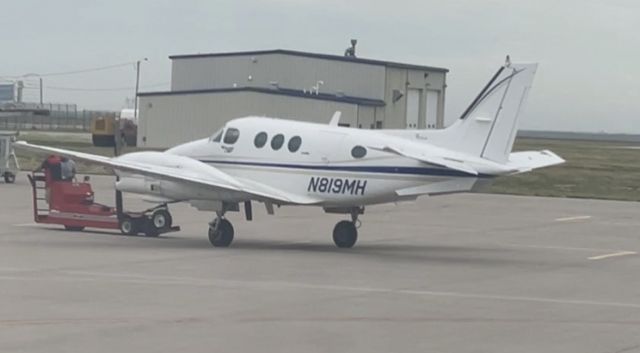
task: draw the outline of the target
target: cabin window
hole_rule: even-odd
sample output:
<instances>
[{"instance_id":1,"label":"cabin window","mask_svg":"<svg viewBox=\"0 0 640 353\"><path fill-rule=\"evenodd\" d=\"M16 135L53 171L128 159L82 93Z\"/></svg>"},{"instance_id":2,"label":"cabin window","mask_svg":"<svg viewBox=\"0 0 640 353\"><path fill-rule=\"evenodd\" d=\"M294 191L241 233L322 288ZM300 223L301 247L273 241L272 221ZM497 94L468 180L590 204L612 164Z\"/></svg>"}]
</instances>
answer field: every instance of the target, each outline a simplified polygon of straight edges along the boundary
<instances>
[{"instance_id":1,"label":"cabin window","mask_svg":"<svg viewBox=\"0 0 640 353\"><path fill-rule=\"evenodd\" d=\"M367 149L362 146L356 146L351 150L351 154L354 158L358 158L357 159L365 157L367 153Z\"/></svg>"},{"instance_id":2,"label":"cabin window","mask_svg":"<svg viewBox=\"0 0 640 353\"><path fill-rule=\"evenodd\" d=\"M238 129L232 128L228 128L225 134L223 141L226 144L234 144L238 139L240 134Z\"/></svg>"},{"instance_id":3,"label":"cabin window","mask_svg":"<svg viewBox=\"0 0 640 353\"><path fill-rule=\"evenodd\" d=\"M212 136L210 140L212 142L220 142L223 134L223 129L221 129L218 131L213 135Z\"/></svg>"},{"instance_id":4,"label":"cabin window","mask_svg":"<svg viewBox=\"0 0 640 353\"><path fill-rule=\"evenodd\" d=\"M282 134L278 134L274 136L271 141L271 147L275 150L279 150L282 146L284 142L284 137Z\"/></svg>"},{"instance_id":5,"label":"cabin window","mask_svg":"<svg viewBox=\"0 0 640 353\"><path fill-rule=\"evenodd\" d=\"M293 153L294 152L298 151L301 145L301 140L300 136L295 136L291 138L288 143L288 150Z\"/></svg>"},{"instance_id":6,"label":"cabin window","mask_svg":"<svg viewBox=\"0 0 640 353\"><path fill-rule=\"evenodd\" d=\"M254 140L254 144L257 148L261 148L265 146L266 142L267 142L268 136L266 132L261 132L257 134Z\"/></svg>"}]
</instances>

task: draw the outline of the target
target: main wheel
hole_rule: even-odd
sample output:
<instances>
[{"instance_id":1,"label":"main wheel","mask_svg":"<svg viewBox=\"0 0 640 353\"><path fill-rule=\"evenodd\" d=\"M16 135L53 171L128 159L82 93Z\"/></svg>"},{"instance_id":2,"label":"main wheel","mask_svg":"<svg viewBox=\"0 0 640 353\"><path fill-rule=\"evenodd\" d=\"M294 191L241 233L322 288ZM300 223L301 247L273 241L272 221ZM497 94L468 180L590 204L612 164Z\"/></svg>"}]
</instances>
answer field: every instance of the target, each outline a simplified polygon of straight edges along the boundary
<instances>
[{"instance_id":1,"label":"main wheel","mask_svg":"<svg viewBox=\"0 0 640 353\"><path fill-rule=\"evenodd\" d=\"M152 214L151 221L153 227L160 231L166 230L171 228L172 222L172 218L168 210L164 209L158 209Z\"/></svg>"},{"instance_id":2,"label":"main wheel","mask_svg":"<svg viewBox=\"0 0 640 353\"><path fill-rule=\"evenodd\" d=\"M342 248L349 248L353 247L357 240L357 230L354 223L349 221L340 221L335 225L333 232L333 240L337 247Z\"/></svg>"},{"instance_id":3,"label":"main wheel","mask_svg":"<svg viewBox=\"0 0 640 353\"><path fill-rule=\"evenodd\" d=\"M15 181L15 175L9 172L6 172L4 175L5 184L6 183L14 183Z\"/></svg>"},{"instance_id":4,"label":"main wheel","mask_svg":"<svg viewBox=\"0 0 640 353\"><path fill-rule=\"evenodd\" d=\"M85 227L83 226L71 226L65 225L65 230L72 231L80 231L84 230Z\"/></svg>"},{"instance_id":5,"label":"main wheel","mask_svg":"<svg viewBox=\"0 0 640 353\"><path fill-rule=\"evenodd\" d=\"M234 230L232 224L228 220L224 219L220 219L216 230L212 227L209 228L208 236L211 243L214 247L228 247L233 240L234 236Z\"/></svg>"},{"instance_id":6,"label":"main wheel","mask_svg":"<svg viewBox=\"0 0 640 353\"><path fill-rule=\"evenodd\" d=\"M122 234L127 235L136 235L138 232L138 228L136 223L133 219L129 217L124 217L120 222L119 227Z\"/></svg>"}]
</instances>

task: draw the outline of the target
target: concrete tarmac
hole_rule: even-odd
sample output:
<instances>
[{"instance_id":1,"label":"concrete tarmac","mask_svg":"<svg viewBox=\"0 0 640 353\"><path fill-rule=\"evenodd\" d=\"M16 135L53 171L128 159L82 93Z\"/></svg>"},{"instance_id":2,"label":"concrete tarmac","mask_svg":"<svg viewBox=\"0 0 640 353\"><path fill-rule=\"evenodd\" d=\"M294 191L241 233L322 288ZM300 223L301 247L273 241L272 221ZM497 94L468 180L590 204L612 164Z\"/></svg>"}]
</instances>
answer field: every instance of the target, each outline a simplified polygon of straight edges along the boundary
<instances>
[{"instance_id":1,"label":"concrete tarmac","mask_svg":"<svg viewBox=\"0 0 640 353\"><path fill-rule=\"evenodd\" d=\"M332 227L343 217L324 214L319 208L280 208L273 217L256 206L253 222L244 221L242 214L229 214L237 235L230 249L211 248L206 234L211 215L180 204L171 206L174 219L184 230L157 238L129 237L110 231L67 232L60 227L33 224L30 187L23 173L14 185L0 184L0 352L517 352L640 352L640 207L640 203L468 194L423 198L414 203L370 207L362 218L358 244L352 249L336 249L331 239ZM92 177L98 200L113 205L112 177ZM132 196L125 199L126 205L137 210L147 205Z\"/></svg>"}]
</instances>

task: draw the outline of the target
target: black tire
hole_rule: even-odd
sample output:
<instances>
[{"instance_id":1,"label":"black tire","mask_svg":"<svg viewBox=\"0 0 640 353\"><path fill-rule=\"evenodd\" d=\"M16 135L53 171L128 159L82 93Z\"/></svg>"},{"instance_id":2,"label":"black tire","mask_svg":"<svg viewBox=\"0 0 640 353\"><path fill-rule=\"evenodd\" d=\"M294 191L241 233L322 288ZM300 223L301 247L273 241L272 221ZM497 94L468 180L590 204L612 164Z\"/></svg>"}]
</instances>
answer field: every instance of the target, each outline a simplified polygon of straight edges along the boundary
<instances>
[{"instance_id":1,"label":"black tire","mask_svg":"<svg viewBox=\"0 0 640 353\"><path fill-rule=\"evenodd\" d=\"M156 228L155 227L152 220L148 219L145 223L145 229L144 233L146 237L158 237L160 233L160 230Z\"/></svg>"},{"instance_id":2,"label":"black tire","mask_svg":"<svg viewBox=\"0 0 640 353\"><path fill-rule=\"evenodd\" d=\"M138 227L137 222L135 222L132 218L128 217L124 217L120 222L119 227L122 234L127 235L136 235L138 232Z\"/></svg>"},{"instance_id":3,"label":"black tire","mask_svg":"<svg viewBox=\"0 0 640 353\"><path fill-rule=\"evenodd\" d=\"M340 221L335 225L333 232L333 240L337 247L342 248L350 248L354 246L357 240L357 229L354 223L349 221Z\"/></svg>"},{"instance_id":4,"label":"black tire","mask_svg":"<svg viewBox=\"0 0 640 353\"><path fill-rule=\"evenodd\" d=\"M85 227L83 226L71 226L65 225L65 230L70 231L80 231L84 230Z\"/></svg>"},{"instance_id":5,"label":"black tire","mask_svg":"<svg viewBox=\"0 0 640 353\"><path fill-rule=\"evenodd\" d=\"M9 172L6 172L4 175L4 179L5 183L6 183L10 184L15 182L15 175Z\"/></svg>"},{"instance_id":6,"label":"black tire","mask_svg":"<svg viewBox=\"0 0 640 353\"><path fill-rule=\"evenodd\" d=\"M211 244L215 247L228 247L232 243L234 236L234 230L232 225L229 221L225 219L221 219L220 223L215 231L211 226L208 233Z\"/></svg>"},{"instance_id":7,"label":"black tire","mask_svg":"<svg viewBox=\"0 0 640 353\"><path fill-rule=\"evenodd\" d=\"M159 209L154 211L150 220L152 226L160 232L165 231L171 228L172 224L172 218L170 214L167 209Z\"/></svg>"}]
</instances>

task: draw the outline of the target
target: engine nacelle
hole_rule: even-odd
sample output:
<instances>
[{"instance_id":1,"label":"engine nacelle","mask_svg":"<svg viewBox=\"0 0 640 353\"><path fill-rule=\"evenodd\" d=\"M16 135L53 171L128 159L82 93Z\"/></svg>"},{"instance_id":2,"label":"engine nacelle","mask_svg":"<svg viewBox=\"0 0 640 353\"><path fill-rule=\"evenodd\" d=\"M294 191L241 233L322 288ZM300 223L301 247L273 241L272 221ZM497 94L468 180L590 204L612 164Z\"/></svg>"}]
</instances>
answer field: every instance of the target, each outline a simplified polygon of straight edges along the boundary
<instances>
[{"instance_id":1,"label":"engine nacelle","mask_svg":"<svg viewBox=\"0 0 640 353\"><path fill-rule=\"evenodd\" d=\"M189 185L186 183L163 180L159 180L147 177L135 175L121 177L116 183L116 189L119 191L147 195L169 200L177 201L196 200L219 200L226 199L241 198L238 192L228 191L196 185Z\"/></svg>"}]
</instances>

